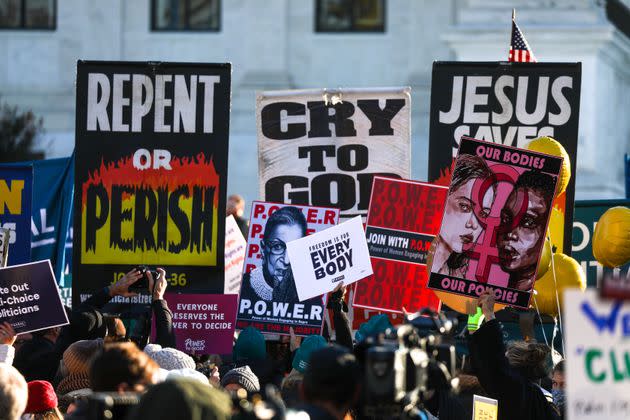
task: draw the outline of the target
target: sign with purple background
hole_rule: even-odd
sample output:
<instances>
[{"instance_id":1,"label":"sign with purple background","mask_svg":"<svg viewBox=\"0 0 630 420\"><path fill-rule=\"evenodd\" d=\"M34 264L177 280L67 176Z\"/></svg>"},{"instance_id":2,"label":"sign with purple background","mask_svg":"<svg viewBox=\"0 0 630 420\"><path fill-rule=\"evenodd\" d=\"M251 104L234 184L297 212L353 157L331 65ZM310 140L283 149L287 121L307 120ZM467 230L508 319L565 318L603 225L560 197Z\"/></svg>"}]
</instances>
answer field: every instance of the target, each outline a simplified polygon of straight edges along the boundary
<instances>
[{"instance_id":1,"label":"sign with purple background","mask_svg":"<svg viewBox=\"0 0 630 420\"><path fill-rule=\"evenodd\" d=\"M68 320L60 298L55 277L49 260L13 266L0 269L0 322L9 322L17 333L25 333L68 324Z\"/></svg>"},{"instance_id":2,"label":"sign with purple background","mask_svg":"<svg viewBox=\"0 0 630 420\"><path fill-rule=\"evenodd\" d=\"M232 351L235 326L238 295L200 294L184 294L168 293L164 296L173 315L173 329L175 333L177 344L177 349L189 354L230 354Z\"/></svg>"}]
</instances>

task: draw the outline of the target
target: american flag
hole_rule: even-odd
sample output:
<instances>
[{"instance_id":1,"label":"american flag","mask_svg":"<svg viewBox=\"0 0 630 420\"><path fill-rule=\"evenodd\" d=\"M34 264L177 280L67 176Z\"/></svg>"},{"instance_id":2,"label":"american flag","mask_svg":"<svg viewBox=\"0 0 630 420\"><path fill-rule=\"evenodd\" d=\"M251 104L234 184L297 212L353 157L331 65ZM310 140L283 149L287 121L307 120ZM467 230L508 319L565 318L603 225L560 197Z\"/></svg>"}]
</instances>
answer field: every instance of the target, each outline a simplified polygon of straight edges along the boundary
<instances>
[{"instance_id":1,"label":"american flag","mask_svg":"<svg viewBox=\"0 0 630 420\"><path fill-rule=\"evenodd\" d=\"M513 11L512 22L512 27L511 42L508 59L509 62L537 62L537 61L528 43L520 29L516 23L515 18L515 14Z\"/></svg>"}]
</instances>

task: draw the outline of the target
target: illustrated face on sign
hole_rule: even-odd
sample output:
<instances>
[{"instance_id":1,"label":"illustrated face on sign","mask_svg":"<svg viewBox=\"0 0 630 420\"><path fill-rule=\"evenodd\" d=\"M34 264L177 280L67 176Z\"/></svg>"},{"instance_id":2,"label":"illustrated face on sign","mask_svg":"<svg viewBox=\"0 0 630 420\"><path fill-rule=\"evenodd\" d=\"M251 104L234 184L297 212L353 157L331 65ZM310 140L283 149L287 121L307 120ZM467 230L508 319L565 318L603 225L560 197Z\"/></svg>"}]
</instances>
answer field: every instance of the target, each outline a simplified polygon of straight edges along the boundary
<instances>
[{"instance_id":1,"label":"illustrated face on sign","mask_svg":"<svg viewBox=\"0 0 630 420\"><path fill-rule=\"evenodd\" d=\"M462 253L467 245L472 244L476 242L483 229L474 210L477 205L476 199L472 194L474 183L479 178L470 178L454 190L450 192L446 200L444 220L448 220L448 224L441 229L440 236L453 252ZM486 191L481 204L482 212L481 217L487 217L490 211L494 197L494 190L490 188Z\"/></svg>"},{"instance_id":2,"label":"illustrated face on sign","mask_svg":"<svg viewBox=\"0 0 630 420\"><path fill-rule=\"evenodd\" d=\"M290 262L286 250L286 243L303 237L303 230L298 224L279 224L270 231L261 242L262 248L263 271L267 281L272 281L271 286L277 286L286 279L292 277Z\"/></svg>"},{"instance_id":3,"label":"illustrated face on sign","mask_svg":"<svg viewBox=\"0 0 630 420\"><path fill-rule=\"evenodd\" d=\"M535 272L541 247L545 237L545 230L550 209L550 203L553 197L555 185L553 178L546 174L530 171L520 175L501 212L501 223L497 241L500 267L505 271L523 277L531 277Z\"/></svg>"}]
</instances>

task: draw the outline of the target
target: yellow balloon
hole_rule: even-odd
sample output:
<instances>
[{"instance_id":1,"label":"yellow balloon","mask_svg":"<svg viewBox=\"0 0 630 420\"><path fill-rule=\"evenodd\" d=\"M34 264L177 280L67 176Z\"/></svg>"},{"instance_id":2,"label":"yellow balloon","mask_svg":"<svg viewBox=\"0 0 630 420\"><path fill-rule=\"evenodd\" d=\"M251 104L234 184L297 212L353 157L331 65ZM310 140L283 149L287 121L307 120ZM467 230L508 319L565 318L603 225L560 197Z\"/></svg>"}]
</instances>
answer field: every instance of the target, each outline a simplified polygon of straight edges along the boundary
<instances>
[{"instance_id":1,"label":"yellow balloon","mask_svg":"<svg viewBox=\"0 0 630 420\"><path fill-rule=\"evenodd\" d=\"M594 257L603 265L607 267L618 267L630 262L630 208L619 206L608 209L600 218L595 228L592 241L592 248Z\"/></svg>"},{"instance_id":2,"label":"yellow balloon","mask_svg":"<svg viewBox=\"0 0 630 420\"><path fill-rule=\"evenodd\" d=\"M559 142L552 138L544 136L545 137L540 137L533 140L527 145L527 149L550 155L561 157L563 158L562 166L558 180L556 191L556 196L557 196L566 190L571 177L571 165L569 156L564 147Z\"/></svg>"},{"instance_id":3,"label":"yellow balloon","mask_svg":"<svg viewBox=\"0 0 630 420\"><path fill-rule=\"evenodd\" d=\"M478 306L478 299L441 291L433 290L437 297L445 304L457 312L464 314L475 314ZM437 238L432 241L432 242L427 255L427 262L426 266L427 270L427 276L430 277L432 264L437 242ZM495 304L494 308L495 312L504 309L507 305Z\"/></svg>"},{"instance_id":4,"label":"yellow balloon","mask_svg":"<svg viewBox=\"0 0 630 420\"><path fill-rule=\"evenodd\" d=\"M548 236L547 237L544 243L540 260L537 270L536 279L540 279L548 270L550 266L552 254L552 246Z\"/></svg>"},{"instance_id":5,"label":"yellow balloon","mask_svg":"<svg viewBox=\"0 0 630 420\"><path fill-rule=\"evenodd\" d=\"M531 302L532 306L537 305L539 312L555 316L559 313L556 300L556 287L561 308L563 303L563 290L567 288L578 288L583 291L586 287L586 277L580 264L574 259L564 254L556 253L553 256L553 263L548 270L540 279L535 282L534 288L537 293ZM554 268L555 270L555 283L554 280Z\"/></svg>"}]
</instances>

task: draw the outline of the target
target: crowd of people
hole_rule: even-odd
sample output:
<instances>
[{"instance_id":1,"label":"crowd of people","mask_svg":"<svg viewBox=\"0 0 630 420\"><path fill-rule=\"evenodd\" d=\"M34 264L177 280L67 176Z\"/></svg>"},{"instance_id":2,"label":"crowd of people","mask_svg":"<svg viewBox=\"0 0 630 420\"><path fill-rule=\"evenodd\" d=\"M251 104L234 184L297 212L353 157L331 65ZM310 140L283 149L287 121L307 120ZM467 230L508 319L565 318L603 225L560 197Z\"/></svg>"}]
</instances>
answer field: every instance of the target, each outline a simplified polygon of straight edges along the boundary
<instances>
[{"instance_id":1,"label":"crowd of people","mask_svg":"<svg viewBox=\"0 0 630 420\"><path fill-rule=\"evenodd\" d=\"M17 336L9 323L0 324L0 419L92 419L109 418L194 419L273 418L259 413L263 394L265 408L281 418L297 415L313 419L336 419L361 418L362 391L366 385L365 370L355 354L360 343L393 328L385 315L377 315L361 326L353 339L344 301L345 288L340 287L329 295L328 307L333 313L334 331L302 338L292 335L277 341L269 341L255 328L249 327L241 331L235 340L231 357L189 355L177 349L172 324L172 314L164 297L167 284L165 270L157 269L157 278L147 271L152 298L151 309L155 332L153 341L147 344L130 341L123 321L103 313L103 308L114 296L130 296L129 287L143 275L135 268L112 285L97 291L79 306L68 311L69 325ZM494 299L491 294L483 294L479 301L485 319L476 330L468 333L469 362L459 366L459 389L432 396L421 408L424 418L455 419L470 418L473 393L498 400L500 419L562 419L564 375L562 362L552 367L549 346L532 342L515 342L505 348L500 324L493 315Z\"/></svg>"}]
</instances>

